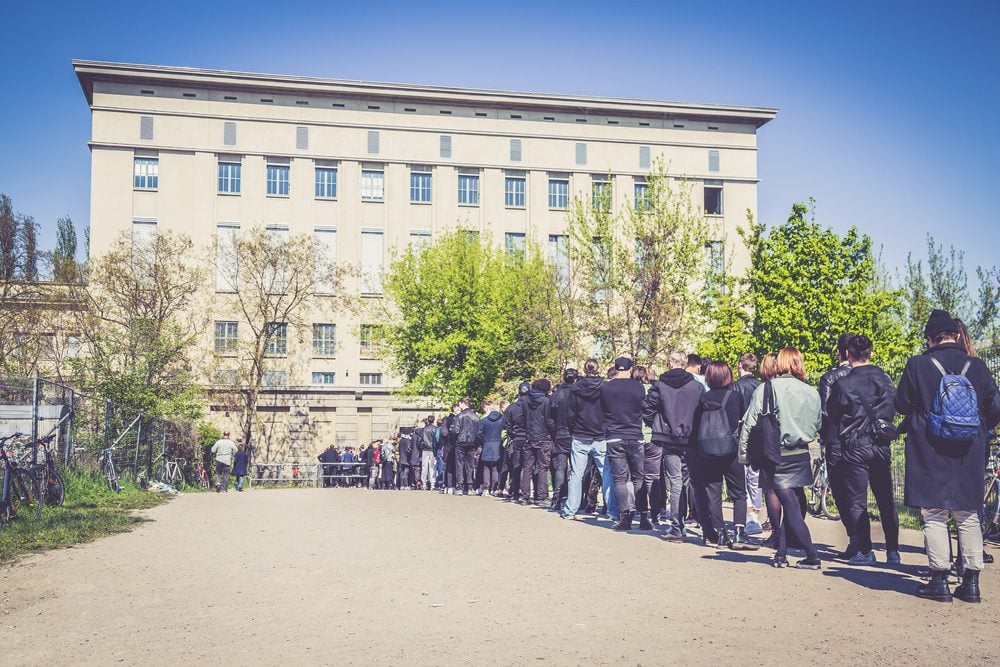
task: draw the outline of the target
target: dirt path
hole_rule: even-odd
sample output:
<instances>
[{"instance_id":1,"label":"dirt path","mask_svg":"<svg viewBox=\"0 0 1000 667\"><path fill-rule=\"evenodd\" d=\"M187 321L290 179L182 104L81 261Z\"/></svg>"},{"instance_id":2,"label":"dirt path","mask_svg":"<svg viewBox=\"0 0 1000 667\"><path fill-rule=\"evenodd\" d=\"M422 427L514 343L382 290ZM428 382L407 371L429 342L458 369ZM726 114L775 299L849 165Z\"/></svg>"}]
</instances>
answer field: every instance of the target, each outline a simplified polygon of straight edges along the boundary
<instances>
[{"instance_id":1,"label":"dirt path","mask_svg":"<svg viewBox=\"0 0 1000 667\"><path fill-rule=\"evenodd\" d=\"M3 665L228 663L295 664L639 664L755 662L833 664L980 662L999 658L995 616L1000 598L1000 567L989 568L982 577L986 603L945 605L920 601L911 595L918 566L924 566L919 532L906 531L903 568L854 568L828 561L822 572L771 569L768 550L744 555L687 544L670 544L647 534L615 534L606 523L564 522L552 513L477 497L446 497L436 493L317 489L186 495L148 513L156 521L85 546L33 556L0 570L0 661ZM842 547L839 524L815 520L810 524L818 543Z\"/></svg>"}]
</instances>

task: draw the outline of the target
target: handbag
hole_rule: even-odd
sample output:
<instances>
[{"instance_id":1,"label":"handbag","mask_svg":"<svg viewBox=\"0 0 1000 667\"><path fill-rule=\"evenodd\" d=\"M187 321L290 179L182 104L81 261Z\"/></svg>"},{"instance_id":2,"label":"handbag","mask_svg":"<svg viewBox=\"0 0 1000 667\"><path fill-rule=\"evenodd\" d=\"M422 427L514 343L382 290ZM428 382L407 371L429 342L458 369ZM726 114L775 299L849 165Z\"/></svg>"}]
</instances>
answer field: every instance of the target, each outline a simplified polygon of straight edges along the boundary
<instances>
[{"instance_id":1,"label":"handbag","mask_svg":"<svg viewBox=\"0 0 1000 667\"><path fill-rule=\"evenodd\" d=\"M772 467L777 465L781 459L780 441L781 437L781 432L775 407L775 399L771 381L767 380L764 385L763 406L755 424L751 429L748 437L747 458L752 467L759 469L764 465Z\"/></svg>"}]
</instances>

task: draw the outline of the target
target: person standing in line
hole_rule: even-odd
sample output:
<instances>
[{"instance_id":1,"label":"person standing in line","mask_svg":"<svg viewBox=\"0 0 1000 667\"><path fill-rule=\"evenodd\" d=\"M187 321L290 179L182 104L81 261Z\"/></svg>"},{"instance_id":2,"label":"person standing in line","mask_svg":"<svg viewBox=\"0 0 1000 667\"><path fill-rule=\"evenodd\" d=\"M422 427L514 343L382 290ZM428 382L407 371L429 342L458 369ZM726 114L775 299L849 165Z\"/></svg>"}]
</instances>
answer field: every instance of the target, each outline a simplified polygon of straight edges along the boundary
<instances>
[{"instance_id":1,"label":"person standing in line","mask_svg":"<svg viewBox=\"0 0 1000 667\"><path fill-rule=\"evenodd\" d=\"M230 437L230 432L224 431L220 439L215 442L211 449L211 453L214 457L216 478L216 492L228 491L230 473L233 462L233 457L237 450L236 444Z\"/></svg>"},{"instance_id":2,"label":"person standing in line","mask_svg":"<svg viewBox=\"0 0 1000 667\"><path fill-rule=\"evenodd\" d=\"M330 444L317 458L322 465L322 486L326 489L335 485L334 478L337 471L337 467L331 464L340 463L340 456L336 451L334 445Z\"/></svg>"},{"instance_id":3,"label":"person standing in line","mask_svg":"<svg viewBox=\"0 0 1000 667\"><path fill-rule=\"evenodd\" d=\"M509 475L510 456L509 449L509 444L505 435L501 435L501 441L500 458L498 462L498 480L494 496L502 497ZM501 415L505 415L509 405L507 400L501 399L498 405L498 409ZM501 420L501 430L503 427L503 420Z\"/></svg>"},{"instance_id":4,"label":"person standing in line","mask_svg":"<svg viewBox=\"0 0 1000 667\"><path fill-rule=\"evenodd\" d=\"M585 377L573 383L569 397L567 427L572 438L569 480L567 486L567 499L560 515L567 519L573 518L580 509L584 493L583 480L589 465L593 465L597 474L603 481L607 454L604 438L605 430L603 409L601 405L601 388L605 382L599 376L600 367L595 359L588 359L584 365ZM602 484L606 506L610 503L608 512L614 517L617 507L613 500L612 483Z\"/></svg>"},{"instance_id":5,"label":"person standing in line","mask_svg":"<svg viewBox=\"0 0 1000 667\"><path fill-rule=\"evenodd\" d=\"M958 325L945 310L933 310L923 331L928 350L908 360L898 386L894 403L896 410L905 417L905 505L920 507L924 521L925 544L931 573L931 581L917 588L916 596L949 603L953 598L947 582L951 547L948 525L949 517L956 523L965 572L953 595L966 602L978 603L981 599L979 574L983 566L983 544L979 513L983 496L983 471L988 449L988 431L1000 424L1000 394L991 372L982 360L968 355L962 343Z\"/></svg>"},{"instance_id":6,"label":"person standing in line","mask_svg":"<svg viewBox=\"0 0 1000 667\"><path fill-rule=\"evenodd\" d=\"M424 490L432 490L436 482L436 461L434 441L435 439L435 421L433 415L428 415L423 421L423 426L419 443L420 449L421 465L420 469L421 473L421 483Z\"/></svg>"},{"instance_id":7,"label":"person standing in line","mask_svg":"<svg viewBox=\"0 0 1000 667\"><path fill-rule=\"evenodd\" d=\"M837 339L838 366L826 372L820 379L819 386L823 424L820 434L820 439L827 468L827 474L833 499L838 508L847 508L846 490L842 472L840 468L843 462L842 457L830 457L830 447L826 441L828 437L836 437L829 424L829 402L833 386L852 371L847 355L847 344L851 337L849 333L841 333ZM849 519L848 512L842 510L840 519L847 533L848 545L844 551L839 554L840 558L849 559L856 555L858 549L853 534L854 527Z\"/></svg>"},{"instance_id":8,"label":"person standing in line","mask_svg":"<svg viewBox=\"0 0 1000 667\"><path fill-rule=\"evenodd\" d=\"M455 438L452 429L456 416L460 410L456 403L451 409L451 413L445 416L444 421L444 428L440 431L440 435L442 444L442 455L444 466L444 493L452 496L455 492L456 479L455 456Z\"/></svg>"},{"instance_id":9,"label":"person standing in line","mask_svg":"<svg viewBox=\"0 0 1000 667\"><path fill-rule=\"evenodd\" d=\"M748 512L746 528L747 535L757 535L763 531L760 515L762 508L762 496L759 485L759 471L747 464L746 469L746 485L748 500ZM743 401L744 411L749 404L754 391L761 383L755 376L758 364L757 356L749 352L741 356L738 363L738 378L732 388L739 393Z\"/></svg>"},{"instance_id":10,"label":"person standing in line","mask_svg":"<svg viewBox=\"0 0 1000 667\"><path fill-rule=\"evenodd\" d=\"M643 468L644 450L642 440L642 414L643 402L646 395L643 385L629 376L629 372L635 363L628 357L619 357L615 362L615 368L618 372L617 377L601 386L601 403L604 414L608 457L612 470L617 505L620 511L620 516L616 531L627 531L631 529L636 506L636 489L643 486Z\"/></svg>"},{"instance_id":11,"label":"person standing in line","mask_svg":"<svg viewBox=\"0 0 1000 667\"><path fill-rule=\"evenodd\" d=\"M531 390L531 385L527 382L521 382L518 387L518 396L504 412L503 426L507 436L508 446L510 451L509 464L510 486L507 499L515 502L521 499L523 490L521 483L523 448L527 436L524 425L527 396Z\"/></svg>"},{"instance_id":12,"label":"person standing in line","mask_svg":"<svg viewBox=\"0 0 1000 667\"><path fill-rule=\"evenodd\" d=\"M892 484L890 445L897 435L893 424L896 414L894 406L895 388L889 376L879 367L870 363L872 343L865 335L853 335L846 342L846 352L851 372L833 384L828 399L826 420L824 424L828 460L834 461L842 476L843 505L838 505L850 528L848 535L856 549L847 562L852 565L871 565L877 561L872 547L871 528L868 512L868 489L870 485L878 506L887 554L886 563L899 565L899 525Z\"/></svg>"},{"instance_id":13,"label":"person standing in line","mask_svg":"<svg viewBox=\"0 0 1000 667\"><path fill-rule=\"evenodd\" d=\"M571 451L572 439L568 423L571 390L578 377L578 371L573 368L566 368L563 374L563 382L555 388L550 399L550 403L556 427L551 460L551 469L553 496L551 508L557 511L561 510L567 494L567 482L568 462Z\"/></svg>"},{"instance_id":14,"label":"person standing in line","mask_svg":"<svg viewBox=\"0 0 1000 667\"><path fill-rule=\"evenodd\" d=\"M702 386L707 392L708 388L702 371L704 359L700 355L693 353L687 355L685 370L691 374Z\"/></svg>"},{"instance_id":15,"label":"person standing in line","mask_svg":"<svg viewBox=\"0 0 1000 667\"><path fill-rule=\"evenodd\" d=\"M237 492L242 492L244 480L247 474L249 462L249 455L243 444L237 444L237 451L234 457L232 470L232 474L236 479L236 488Z\"/></svg>"},{"instance_id":16,"label":"person standing in line","mask_svg":"<svg viewBox=\"0 0 1000 667\"><path fill-rule=\"evenodd\" d=\"M443 493L445 491L446 475L445 477L446 467L445 447L447 440L447 435L444 417L438 417L436 421L436 427L434 432L435 442L435 447L436 485L439 491Z\"/></svg>"},{"instance_id":17,"label":"person standing in line","mask_svg":"<svg viewBox=\"0 0 1000 667\"><path fill-rule=\"evenodd\" d=\"M645 453L643 465L643 485L652 490L665 468L669 491L668 529L663 537L673 540L682 540L684 536L685 509L681 502L682 491L687 482L687 467L686 458L692 432L695 410L705 389L686 368L689 356L680 351L674 351L668 359L668 369L651 387L643 402L643 419L652 429L651 441ZM654 513L658 515L660 508L654 507ZM645 529L645 517L640 525Z\"/></svg>"},{"instance_id":18,"label":"person standing in line","mask_svg":"<svg viewBox=\"0 0 1000 667\"><path fill-rule=\"evenodd\" d=\"M796 537L796 542L806 551L806 558L795 563L798 569L820 570L821 562L801 512L801 505L795 491L812 483L811 458L808 445L815 437L821 425L820 398L817 390L806 383L806 370L801 352L797 348L787 347L778 352L776 364L777 376L757 389L746 412L740 436L739 463L746 464L750 434L763 410L765 393L773 392L780 441L770 444L780 449L780 460L776 465L765 459L759 463L761 489L765 492L769 518L776 534L776 552L772 565L777 568L788 567L787 554L786 529Z\"/></svg>"},{"instance_id":19,"label":"person standing in line","mask_svg":"<svg viewBox=\"0 0 1000 667\"><path fill-rule=\"evenodd\" d=\"M726 547L736 550L757 550L759 545L751 541L745 531L747 514L746 469L738 460L737 431L744 412L741 393L732 390L732 371L726 362L713 361L706 368L705 376L710 390L701 395L695 412L688 460L696 499L699 505L698 514L701 520L703 540L705 544L715 543L720 549ZM733 503L733 519L734 533L731 538L723 518L723 480Z\"/></svg>"},{"instance_id":20,"label":"person standing in line","mask_svg":"<svg viewBox=\"0 0 1000 667\"><path fill-rule=\"evenodd\" d=\"M381 481L380 488L385 489L390 489L394 488L394 467L396 456L395 447L391 438L383 442L380 440L376 441L380 449L381 471Z\"/></svg>"},{"instance_id":21,"label":"person standing in line","mask_svg":"<svg viewBox=\"0 0 1000 667\"><path fill-rule=\"evenodd\" d=\"M455 464L457 488L461 491L462 495L468 495L475 482L475 461L476 439L479 423L479 416L471 406L471 398L465 397L458 402L458 411L450 426L450 432L455 442Z\"/></svg>"},{"instance_id":22,"label":"person standing in line","mask_svg":"<svg viewBox=\"0 0 1000 667\"><path fill-rule=\"evenodd\" d=\"M399 434L397 438L399 457L397 478L397 487L401 490L406 490L410 488L412 474L411 471L410 459L412 454L412 436L409 432L404 432Z\"/></svg>"},{"instance_id":23,"label":"person standing in line","mask_svg":"<svg viewBox=\"0 0 1000 667\"><path fill-rule=\"evenodd\" d=\"M552 449L552 441L555 430L555 424L550 403L551 382L545 378L539 378L534 381L527 396L523 420L526 437L524 445L520 488L522 496L521 504L544 503L548 498L548 471ZM534 483L534 493L532 494L532 483Z\"/></svg>"},{"instance_id":24,"label":"person standing in line","mask_svg":"<svg viewBox=\"0 0 1000 667\"><path fill-rule=\"evenodd\" d=\"M493 495L498 488L499 476L499 464L501 456L502 432L503 415L495 407L493 401L488 399L483 404L484 417L479 421L476 440L482 447L481 457L483 465L482 480L479 494Z\"/></svg>"},{"instance_id":25,"label":"person standing in line","mask_svg":"<svg viewBox=\"0 0 1000 667\"><path fill-rule=\"evenodd\" d=\"M340 480L339 487L348 487L353 484L353 480L350 476L354 475L357 467L353 465L346 465L341 468L342 472L345 477ZM354 464L358 462L358 458L354 452L352 447L348 446L341 457L341 462L345 464Z\"/></svg>"}]
</instances>

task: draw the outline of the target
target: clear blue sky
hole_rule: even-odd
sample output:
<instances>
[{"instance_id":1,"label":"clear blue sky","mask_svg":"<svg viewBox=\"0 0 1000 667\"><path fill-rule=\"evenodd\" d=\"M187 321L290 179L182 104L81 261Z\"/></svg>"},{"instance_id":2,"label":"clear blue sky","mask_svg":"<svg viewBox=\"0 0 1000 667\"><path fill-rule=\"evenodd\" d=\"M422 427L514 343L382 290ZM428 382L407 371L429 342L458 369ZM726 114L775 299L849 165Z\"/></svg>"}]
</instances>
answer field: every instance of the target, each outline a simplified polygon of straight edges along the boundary
<instances>
[{"instance_id":1,"label":"clear blue sky","mask_svg":"<svg viewBox=\"0 0 1000 667\"><path fill-rule=\"evenodd\" d=\"M81 234L88 221L90 114L69 62L77 58L413 83L778 107L781 113L759 134L759 217L768 224L784 220L792 202L815 196L819 221L841 231L854 224L873 236L890 268L903 265L908 250L923 257L927 232L965 251L967 267L999 265L1000 219L994 197L1000 188L1000 46L1000 3L996 1L788 3L711 2L705 3L522 2L484 3L187 1L157 2L8 2L3 10L4 39L0 40L0 191L11 195L17 210L32 215L42 226L41 246L52 248L56 218L69 214Z\"/></svg>"}]
</instances>

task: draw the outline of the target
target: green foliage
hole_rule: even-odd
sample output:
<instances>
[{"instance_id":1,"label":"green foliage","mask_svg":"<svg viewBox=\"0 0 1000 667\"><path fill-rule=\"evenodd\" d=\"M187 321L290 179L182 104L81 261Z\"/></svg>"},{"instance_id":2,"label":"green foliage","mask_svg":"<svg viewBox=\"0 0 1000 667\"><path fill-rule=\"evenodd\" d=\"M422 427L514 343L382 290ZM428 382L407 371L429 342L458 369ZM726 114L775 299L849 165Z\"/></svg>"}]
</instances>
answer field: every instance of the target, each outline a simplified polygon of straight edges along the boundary
<instances>
[{"instance_id":1,"label":"green foliage","mask_svg":"<svg viewBox=\"0 0 1000 667\"><path fill-rule=\"evenodd\" d=\"M431 396L450 402L466 395L480 401L501 382L558 372L567 357L565 338L561 341L558 332L568 327L551 308L557 296L554 270L530 244L524 253L506 253L500 248L483 244L463 231L455 231L437 238L429 247L411 247L393 262L384 287L392 310L385 313L385 342L392 364L405 380L405 394Z\"/></svg>"},{"instance_id":2,"label":"green foliage","mask_svg":"<svg viewBox=\"0 0 1000 667\"><path fill-rule=\"evenodd\" d=\"M77 281L78 271L76 262L77 240L75 229L72 221L67 215L58 219L57 224L57 245L52 254L53 270L53 280L57 282L69 283Z\"/></svg>"},{"instance_id":3,"label":"green foliage","mask_svg":"<svg viewBox=\"0 0 1000 667\"><path fill-rule=\"evenodd\" d=\"M978 306L975 318L970 327L973 337L979 340L984 340L991 344L996 344L1000 339L1000 328L998 328L998 318L1000 318L1000 273L996 268L986 271L981 267L977 267L977 276L980 284Z\"/></svg>"},{"instance_id":4,"label":"green foliage","mask_svg":"<svg viewBox=\"0 0 1000 667\"><path fill-rule=\"evenodd\" d=\"M876 363L888 363L911 352L909 340L903 329L901 294L886 287L878 272L870 238L852 227L843 237L807 218L808 205L796 203L786 223L769 230L751 220L745 239L750 252L751 265L748 276L749 297L753 315L752 338L759 353L774 351L786 346L795 346L803 352L810 375L821 373L836 362L836 338L843 331L868 335L874 343Z\"/></svg>"}]
</instances>

